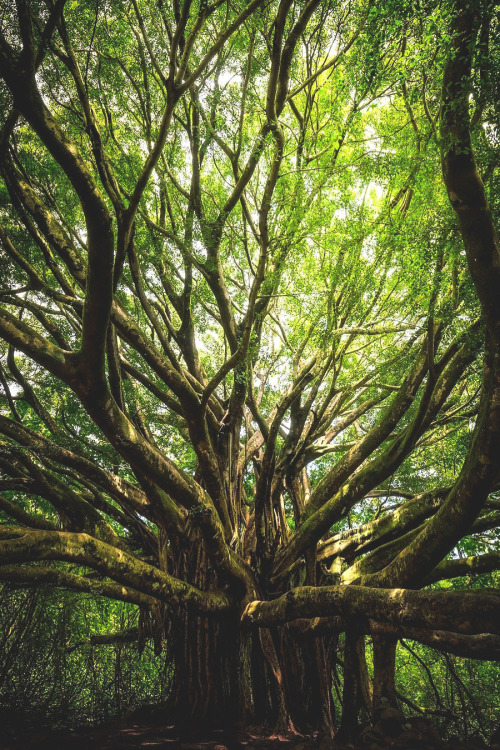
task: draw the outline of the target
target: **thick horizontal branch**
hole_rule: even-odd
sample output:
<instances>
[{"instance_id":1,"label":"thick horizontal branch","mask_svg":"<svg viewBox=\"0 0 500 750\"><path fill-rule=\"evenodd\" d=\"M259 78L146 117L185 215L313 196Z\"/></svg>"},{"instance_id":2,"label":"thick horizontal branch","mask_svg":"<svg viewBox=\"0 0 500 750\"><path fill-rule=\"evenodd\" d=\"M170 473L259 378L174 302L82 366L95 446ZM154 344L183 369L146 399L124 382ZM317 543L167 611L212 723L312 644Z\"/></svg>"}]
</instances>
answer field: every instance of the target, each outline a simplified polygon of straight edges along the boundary
<instances>
[{"instance_id":1,"label":"thick horizontal branch","mask_svg":"<svg viewBox=\"0 0 500 750\"><path fill-rule=\"evenodd\" d=\"M0 532L0 565L45 560L56 560L76 562L92 568L119 583L137 590L142 593L169 603L179 605L193 612L206 614L227 611L231 606L231 601L225 593L218 591L204 592L121 550L115 548L86 534L46 531L28 531L2 528Z\"/></svg>"},{"instance_id":2,"label":"thick horizontal branch","mask_svg":"<svg viewBox=\"0 0 500 750\"><path fill-rule=\"evenodd\" d=\"M385 635L401 639L409 639L417 642L439 651L466 658L493 661L500 661L500 636L481 633L472 635L460 634L455 632L440 630L432 630L400 625L396 626L371 620L365 628L365 633L369 635ZM342 618L338 617L322 617L309 620L305 619L292 621L287 627L290 633L295 637L303 639L317 638L344 632L349 628L349 622Z\"/></svg>"},{"instance_id":3,"label":"thick horizontal branch","mask_svg":"<svg viewBox=\"0 0 500 750\"><path fill-rule=\"evenodd\" d=\"M242 622L247 625L255 625L259 627L268 627L301 618L340 616L346 619L372 619L396 626L400 625L435 630L453 630L464 634L489 633L500 635L500 591L489 589L479 592L443 591L419 591L400 589L377 589L358 586L318 587L307 586L294 588L274 601L253 601L247 605L242 615Z\"/></svg>"},{"instance_id":4,"label":"thick horizontal branch","mask_svg":"<svg viewBox=\"0 0 500 750\"><path fill-rule=\"evenodd\" d=\"M487 573L500 570L500 552L493 551L485 554L475 556L446 560L438 564L424 580L424 585L448 579L476 574Z\"/></svg>"},{"instance_id":5,"label":"thick horizontal branch","mask_svg":"<svg viewBox=\"0 0 500 750\"><path fill-rule=\"evenodd\" d=\"M419 642L436 650L462 657L488 661L500 661L500 636L492 635L481 633L473 635L466 635L448 631L436 630L428 630L410 627L397 628L376 623L372 623L370 629L372 634L392 635L401 638L407 638Z\"/></svg>"},{"instance_id":6,"label":"thick horizontal branch","mask_svg":"<svg viewBox=\"0 0 500 750\"><path fill-rule=\"evenodd\" d=\"M0 565L0 580L8 584L33 586L50 585L85 593L90 593L125 602L136 604L142 607L150 607L158 601L154 597L143 594L132 588L107 581L100 581L53 568L30 565Z\"/></svg>"}]
</instances>

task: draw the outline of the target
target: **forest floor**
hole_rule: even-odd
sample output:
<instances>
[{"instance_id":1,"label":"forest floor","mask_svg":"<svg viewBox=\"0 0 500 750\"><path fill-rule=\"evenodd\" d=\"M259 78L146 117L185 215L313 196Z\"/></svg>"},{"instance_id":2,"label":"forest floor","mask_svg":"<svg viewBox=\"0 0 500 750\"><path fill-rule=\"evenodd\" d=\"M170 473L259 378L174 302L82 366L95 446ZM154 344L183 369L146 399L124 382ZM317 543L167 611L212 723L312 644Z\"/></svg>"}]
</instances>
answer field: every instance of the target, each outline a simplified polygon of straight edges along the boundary
<instances>
[{"instance_id":1,"label":"forest floor","mask_svg":"<svg viewBox=\"0 0 500 750\"><path fill-rule=\"evenodd\" d=\"M162 748L166 750L311 750L381 750L387 748L394 750L494 750L500 750L500 745L485 743L480 737L470 737L466 740L442 740L427 720L421 718L407 719L404 724L394 714L381 717L376 724L363 730L355 744L341 744L317 733L309 736L295 734L283 736L262 728L237 726L230 730L212 730L202 732L193 727L180 729L173 726L166 726L155 717L131 716L127 724L114 723L105 727L90 729L53 731L28 729L0 726L0 750L132 750Z\"/></svg>"}]
</instances>

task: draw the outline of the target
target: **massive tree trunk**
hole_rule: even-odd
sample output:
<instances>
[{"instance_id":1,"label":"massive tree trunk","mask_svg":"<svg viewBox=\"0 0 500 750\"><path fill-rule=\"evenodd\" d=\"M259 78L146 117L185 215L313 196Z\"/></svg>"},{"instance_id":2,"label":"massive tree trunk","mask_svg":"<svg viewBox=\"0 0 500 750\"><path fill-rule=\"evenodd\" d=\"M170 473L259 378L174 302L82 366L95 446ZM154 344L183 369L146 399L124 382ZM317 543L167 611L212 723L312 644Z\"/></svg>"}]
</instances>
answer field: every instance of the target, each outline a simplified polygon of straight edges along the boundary
<instances>
[{"instance_id":1,"label":"massive tree trunk","mask_svg":"<svg viewBox=\"0 0 500 750\"><path fill-rule=\"evenodd\" d=\"M275 703L271 689L271 682L260 647L258 633L242 633L238 613L233 610L224 617L217 619L187 612L182 608L166 611L166 639L173 663L174 671L170 710L175 720L192 726L223 725L229 721L237 721L275 720ZM205 590L218 581L201 543L195 543L189 546L181 546L174 562L176 576L189 581L198 588Z\"/></svg>"},{"instance_id":2,"label":"massive tree trunk","mask_svg":"<svg viewBox=\"0 0 500 750\"><path fill-rule=\"evenodd\" d=\"M174 665L174 678L168 713L176 722L192 726L225 726L233 724L260 725L283 732L295 730L306 732L318 730L333 736L334 729L330 665L325 655L323 642L316 639L305 644L295 640L282 627L271 631L254 631L242 630L237 620L217 621L203 617L186 617L169 629L169 649Z\"/></svg>"},{"instance_id":3,"label":"massive tree trunk","mask_svg":"<svg viewBox=\"0 0 500 750\"><path fill-rule=\"evenodd\" d=\"M174 671L169 710L175 721L194 726L221 726L231 723L259 724L282 731L295 729L310 731L319 728L329 735L333 733L331 689L331 674L328 651L328 639L301 639L290 632L287 626L254 630L242 626L238 611L232 611L223 617L196 616L179 608L163 612L166 644ZM201 545L193 545L178 553L175 573L203 590L215 584L213 571Z\"/></svg>"},{"instance_id":4,"label":"massive tree trunk","mask_svg":"<svg viewBox=\"0 0 500 750\"><path fill-rule=\"evenodd\" d=\"M206 725L224 726L229 721L254 723L258 717L262 720L273 721L272 701L269 688L262 668L258 698L263 704L255 706L254 685L258 680L255 667L255 636L248 634L242 637L237 620L233 618L218 621L201 616L188 616L176 618L169 628L169 650L173 658L174 676L169 712L174 720L179 723L199 727Z\"/></svg>"}]
</instances>

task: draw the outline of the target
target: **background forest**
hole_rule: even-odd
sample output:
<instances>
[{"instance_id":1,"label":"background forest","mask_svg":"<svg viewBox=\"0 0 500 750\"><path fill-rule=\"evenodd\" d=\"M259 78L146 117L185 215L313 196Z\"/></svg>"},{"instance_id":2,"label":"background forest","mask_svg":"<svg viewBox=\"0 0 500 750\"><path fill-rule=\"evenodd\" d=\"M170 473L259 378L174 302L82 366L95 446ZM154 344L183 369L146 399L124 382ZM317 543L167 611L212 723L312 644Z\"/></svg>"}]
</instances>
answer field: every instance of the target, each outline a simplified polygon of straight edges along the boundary
<instances>
[{"instance_id":1,"label":"background forest","mask_svg":"<svg viewBox=\"0 0 500 750\"><path fill-rule=\"evenodd\" d=\"M500 21L498 4L484 0L198 0L86 0L0 0L0 711L11 721L69 725L98 723L145 703L160 703L177 721L223 724L230 720L353 740L390 710L393 732L402 732L402 715L430 717L441 735L488 740L499 725L500 597L500 260L496 230L500 209Z\"/></svg>"}]
</instances>

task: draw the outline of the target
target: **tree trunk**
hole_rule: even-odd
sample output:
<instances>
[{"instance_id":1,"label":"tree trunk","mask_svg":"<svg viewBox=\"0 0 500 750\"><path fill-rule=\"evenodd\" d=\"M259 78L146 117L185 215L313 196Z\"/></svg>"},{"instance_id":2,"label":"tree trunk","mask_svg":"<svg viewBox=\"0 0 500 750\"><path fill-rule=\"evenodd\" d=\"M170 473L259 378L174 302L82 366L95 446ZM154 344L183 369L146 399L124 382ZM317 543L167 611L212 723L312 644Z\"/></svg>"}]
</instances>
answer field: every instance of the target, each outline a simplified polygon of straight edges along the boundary
<instances>
[{"instance_id":1,"label":"tree trunk","mask_svg":"<svg viewBox=\"0 0 500 750\"><path fill-rule=\"evenodd\" d=\"M370 700L370 690L369 677L366 663L364 635L360 634L353 628L346 632L345 641L345 655L343 673L342 718L337 737L342 742L352 742L358 734L362 725L368 723Z\"/></svg>"},{"instance_id":2,"label":"tree trunk","mask_svg":"<svg viewBox=\"0 0 500 750\"><path fill-rule=\"evenodd\" d=\"M229 620L218 622L208 618L184 615L179 620L173 643L174 653L174 681L171 699L173 716L177 723L190 723L197 726L226 724L229 716L234 721L251 721L257 712L268 719L273 708L265 686L265 673L255 675L257 680L261 677L260 705L255 705L252 685L254 654L255 649L250 636L241 636L236 622Z\"/></svg>"},{"instance_id":3,"label":"tree trunk","mask_svg":"<svg viewBox=\"0 0 500 750\"><path fill-rule=\"evenodd\" d=\"M241 635L237 613L221 619L193 615L180 608L173 608L166 613L165 627L174 670L170 707L174 722L192 726L225 725L229 716L235 721L248 721L255 712L251 682L254 648L252 635ZM216 583L215 576L201 544L194 539L189 547L183 546L179 548L173 565L175 575L204 590ZM263 700L266 707L265 714L270 710L269 701ZM262 684L263 697L267 692Z\"/></svg>"},{"instance_id":4,"label":"tree trunk","mask_svg":"<svg viewBox=\"0 0 500 750\"><path fill-rule=\"evenodd\" d=\"M225 726L239 722L266 726L284 732L296 729L307 731L318 729L333 735L333 707L331 699L331 672L324 640L300 641L292 637L286 627L252 630L242 628L237 613L219 619L190 615L183 610L170 608L165 617L166 638L174 670L170 707L173 721L192 726ZM193 544L191 548L180 551L175 564L175 573L202 589L214 584L213 573L200 546Z\"/></svg>"},{"instance_id":5,"label":"tree trunk","mask_svg":"<svg viewBox=\"0 0 500 750\"><path fill-rule=\"evenodd\" d=\"M285 628L280 628L280 651L285 681L285 688L288 706L295 725L303 730L319 730L326 734L333 736L335 715L332 699L332 675L326 639L320 638L309 640L301 640L293 637Z\"/></svg>"},{"instance_id":6,"label":"tree trunk","mask_svg":"<svg viewBox=\"0 0 500 750\"><path fill-rule=\"evenodd\" d=\"M374 715L383 698L393 707L398 708L398 704L395 685L395 663L397 642L397 638L392 636L378 635L372 635L373 643L373 661L374 669L373 692L373 711Z\"/></svg>"},{"instance_id":7,"label":"tree trunk","mask_svg":"<svg viewBox=\"0 0 500 750\"><path fill-rule=\"evenodd\" d=\"M228 722L263 725L284 732L296 729L305 732L318 729L333 736L333 707L331 699L331 672L322 639L317 639L304 643L298 643L282 628L272 633L265 628L258 631L241 631L237 617L223 621L184 615L170 631L169 638L173 651L174 677L170 708L175 722L199 726L226 726Z\"/></svg>"}]
</instances>

